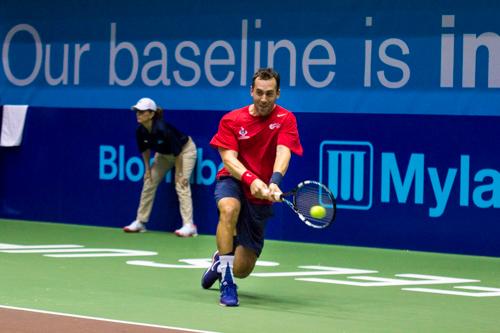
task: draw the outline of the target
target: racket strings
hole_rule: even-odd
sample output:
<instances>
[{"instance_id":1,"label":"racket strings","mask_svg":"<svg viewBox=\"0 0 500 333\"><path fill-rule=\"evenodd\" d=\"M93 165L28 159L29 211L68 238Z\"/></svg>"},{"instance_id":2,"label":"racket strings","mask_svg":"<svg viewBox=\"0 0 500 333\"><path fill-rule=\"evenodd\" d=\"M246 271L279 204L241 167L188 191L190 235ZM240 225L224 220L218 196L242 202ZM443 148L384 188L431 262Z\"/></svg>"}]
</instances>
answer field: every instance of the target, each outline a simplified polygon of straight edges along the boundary
<instances>
[{"instance_id":1,"label":"racket strings","mask_svg":"<svg viewBox=\"0 0 500 333\"><path fill-rule=\"evenodd\" d=\"M308 183L299 188L295 195L295 201L294 203L297 210L312 224L318 227L323 227L330 224L334 217L335 209L334 199L331 194L320 185L313 183ZM323 217L311 215L311 206L322 206L325 210L325 214Z\"/></svg>"}]
</instances>

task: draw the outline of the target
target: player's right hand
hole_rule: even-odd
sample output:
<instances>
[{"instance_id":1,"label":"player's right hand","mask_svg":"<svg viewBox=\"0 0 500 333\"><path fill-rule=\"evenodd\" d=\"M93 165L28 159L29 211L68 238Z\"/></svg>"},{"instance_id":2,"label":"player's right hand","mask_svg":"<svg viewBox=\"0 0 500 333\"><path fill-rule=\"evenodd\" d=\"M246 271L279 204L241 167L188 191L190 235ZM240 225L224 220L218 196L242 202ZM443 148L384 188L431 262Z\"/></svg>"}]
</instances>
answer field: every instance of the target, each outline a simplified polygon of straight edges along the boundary
<instances>
[{"instance_id":1,"label":"player's right hand","mask_svg":"<svg viewBox=\"0 0 500 333\"><path fill-rule=\"evenodd\" d=\"M281 202L281 196L282 192L278 185L271 183L268 188L269 189L268 200L272 201L273 202Z\"/></svg>"}]
</instances>

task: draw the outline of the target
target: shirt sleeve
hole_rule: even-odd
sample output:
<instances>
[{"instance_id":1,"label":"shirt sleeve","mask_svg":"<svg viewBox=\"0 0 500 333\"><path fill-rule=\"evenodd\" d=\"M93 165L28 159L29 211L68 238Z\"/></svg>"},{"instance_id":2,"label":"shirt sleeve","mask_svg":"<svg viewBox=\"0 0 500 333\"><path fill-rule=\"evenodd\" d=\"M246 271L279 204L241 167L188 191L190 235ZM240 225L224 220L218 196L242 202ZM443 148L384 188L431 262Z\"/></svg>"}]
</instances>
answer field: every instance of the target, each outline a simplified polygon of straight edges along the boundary
<instances>
[{"instance_id":1,"label":"shirt sleeve","mask_svg":"<svg viewBox=\"0 0 500 333\"><path fill-rule=\"evenodd\" d=\"M234 121L226 115L220 120L218 131L214 136L210 142L210 145L215 148L221 148L230 149L238 152L238 141L233 130L234 126Z\"/></svg>"},{"instance_id":2,"label":"shirt sleeve","mask_svg":"<svg viewBox=\"0 0 500 333\"><path fill-rule=\"evenodd\" d=\"M294 153L300 156L304 155L303 154L303 148L301 144L297 126L297 122L295 116L290 112L284 121L279 134L277 145L283 145L287 147Z\"/></svg>"}]
</instances>

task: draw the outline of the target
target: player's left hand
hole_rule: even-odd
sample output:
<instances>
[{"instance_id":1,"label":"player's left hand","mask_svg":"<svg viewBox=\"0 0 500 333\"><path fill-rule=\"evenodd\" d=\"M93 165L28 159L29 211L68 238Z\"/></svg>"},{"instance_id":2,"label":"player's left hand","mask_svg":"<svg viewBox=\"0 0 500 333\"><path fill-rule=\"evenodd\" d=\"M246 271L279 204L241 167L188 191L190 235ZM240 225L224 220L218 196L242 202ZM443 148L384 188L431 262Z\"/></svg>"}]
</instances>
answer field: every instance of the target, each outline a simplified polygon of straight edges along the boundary
<instances>
[{"instance_id":1,"label":"player's left hand","mask_svg":"<svg viewBox=\"0 0 500 333\"><path fill-rule=\"evenodd\" d=\"M259 199L268 199L269 191L267 184L266 184L261 180L257 178L251 183L250 188L251 194L255 197Z\"/></svg>"}]
</instances>

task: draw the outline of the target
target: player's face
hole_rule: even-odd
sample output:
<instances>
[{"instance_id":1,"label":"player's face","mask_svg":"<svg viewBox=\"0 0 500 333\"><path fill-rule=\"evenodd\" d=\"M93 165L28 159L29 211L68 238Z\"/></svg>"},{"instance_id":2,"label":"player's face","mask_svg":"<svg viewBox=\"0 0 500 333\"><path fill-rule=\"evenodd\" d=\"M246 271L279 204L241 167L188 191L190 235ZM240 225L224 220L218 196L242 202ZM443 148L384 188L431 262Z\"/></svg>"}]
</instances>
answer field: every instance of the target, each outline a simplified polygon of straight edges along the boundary
<instances>
[{"instance_id":1,"label":"player's face","mask_svg":"<svg viewBox=\"0 0 500 333\"><path fill-rule=\"evenodd\" d=\"M277 100L280 94L279 90L277 90L277 84L274 78L267 80L263 80L256 78L254 85L251 91L251 95L253 98L253 102L255 109L256 114L259 116L266 116L270 114L274 108L276 100Z\"/></svg>"}]
</instances>

